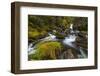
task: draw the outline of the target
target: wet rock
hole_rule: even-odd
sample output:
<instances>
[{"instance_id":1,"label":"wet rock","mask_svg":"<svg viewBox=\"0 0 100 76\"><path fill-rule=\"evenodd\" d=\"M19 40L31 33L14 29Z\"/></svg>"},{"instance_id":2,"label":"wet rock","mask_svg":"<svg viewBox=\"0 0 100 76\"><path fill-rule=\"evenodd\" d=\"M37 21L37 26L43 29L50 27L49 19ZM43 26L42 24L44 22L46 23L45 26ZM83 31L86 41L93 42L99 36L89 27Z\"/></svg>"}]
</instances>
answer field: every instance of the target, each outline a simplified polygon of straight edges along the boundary
<instances>
[{"instance_id":1,"label":"wet rock","mask_svg":"<svg viewBox=\"0 0 100 76\"><path fill-rule=\"evenodd\" d=\"M71 49L67 49L66 52L65 50L61 56L62 59L73 59L77 58L77 52L76 54L75 50Z\"/></svg>"},{"instance_id":2,"label":"wet rock","mask_svg":"<svg viewBox=\"0 0 100 76\"><path fill-rule=\"evenodd\" d=\"M88 40L87 33L83 31L81 31L76 38L75 43L77 46L82 47L87 49L88 47Z\"/></svg>"},{"instance_id":3,"label":"wet rock","mask_svg":"<svg viewBox=\"0 0 100 76\"><path fill-rule=\"evenodd\" d=\"M55 33L57 39L64 39L66 35L64 34L66 33Z\"/></svg>"}]
</instances>

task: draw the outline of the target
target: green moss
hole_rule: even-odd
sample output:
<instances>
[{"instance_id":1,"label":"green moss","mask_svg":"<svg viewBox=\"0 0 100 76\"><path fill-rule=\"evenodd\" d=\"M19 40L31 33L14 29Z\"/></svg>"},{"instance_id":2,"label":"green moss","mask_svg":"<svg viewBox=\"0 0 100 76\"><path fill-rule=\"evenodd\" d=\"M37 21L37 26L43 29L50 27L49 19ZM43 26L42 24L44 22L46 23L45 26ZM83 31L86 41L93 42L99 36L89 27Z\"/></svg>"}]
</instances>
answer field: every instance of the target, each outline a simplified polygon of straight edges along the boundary
<instances>
[{"instance_id":1,"label":"green moss","mask_svg":"<svg viewBox=\"0 0 100 76\"><path fill-rule=\"evenodd\" d=\"M50 41L52 42L46 42L37 44L36 46L36 50L37 50L35 54L31 55L29 55L29 59L38 60L44 60L53 59L57 59L57 53L58 53L62 50L62 46L60 42L56 42Z\"/></svg>"},{"instance_id":2,"label":"green moss","mask_svg":"<svg viewBox=\"0 0 100 76\"><path fill-rule=\"evenodd\" d=\"M41 32L35 29L34 29L28 32L28 34L29 39L31 39L36 40L40 38L45 37L45 35L48 33L45 31L41 31Z\"/></svg>"},{"instance_id":3,"label":"green moss","mask_svg":"<svg viewBox=\"0 0 100 76\"><path fill-rule=\"evenodd\" d=\"M65 37L66 36L62 34L57 32L56 34L55 32L56 37L59 39L64 39Z\"/></svg>"}]
</instances>

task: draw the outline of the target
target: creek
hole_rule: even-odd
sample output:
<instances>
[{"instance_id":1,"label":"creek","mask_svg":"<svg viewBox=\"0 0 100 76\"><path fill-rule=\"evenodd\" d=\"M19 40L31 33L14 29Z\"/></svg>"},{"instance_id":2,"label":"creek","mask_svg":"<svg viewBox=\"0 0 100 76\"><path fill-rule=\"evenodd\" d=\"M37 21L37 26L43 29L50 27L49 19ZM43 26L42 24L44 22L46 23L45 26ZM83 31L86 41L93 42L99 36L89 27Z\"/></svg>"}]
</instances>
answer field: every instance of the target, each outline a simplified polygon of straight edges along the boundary
<instances>
[{"instance_id":1,"label":"creek","mask_svg":"<svg viewBox=\"0 0 100 76\"><path fill-rule=\"evenodd\" d=\"M77 33L81 32L77 30L78 31L74 31L73 28L73 24L71 24L69 28L70 30L69 34L66 36L65 37L62 41L63 44L70 47L71 48L76 49L74 50L79 52L78 57L81 58L86 58L87 56L84 51L82 47L77 47L74 43L76 39L77 35ZM39 43L41 41L56 41L60 40L56 38L56 36L50 33L47 34L50 35L46 37L39 40L38 39ZM28 47L28 55L33 54L35 54L36 50L35 47L37 46L33 45L35 43L30 43ZM61 53L61 57L63 60L64 54L65 52L64 51L62 55Z\"/></svg>"}]
</instances>

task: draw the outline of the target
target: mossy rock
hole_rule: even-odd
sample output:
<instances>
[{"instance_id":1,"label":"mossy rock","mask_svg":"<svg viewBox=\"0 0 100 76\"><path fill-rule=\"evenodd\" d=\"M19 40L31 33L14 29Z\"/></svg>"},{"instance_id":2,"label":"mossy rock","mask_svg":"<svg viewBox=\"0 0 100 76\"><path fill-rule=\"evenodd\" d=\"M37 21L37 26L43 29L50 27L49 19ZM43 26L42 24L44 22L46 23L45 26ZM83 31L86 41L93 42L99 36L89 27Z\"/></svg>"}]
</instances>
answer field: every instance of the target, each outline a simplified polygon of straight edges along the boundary
<instances>
[{"instance_id":1,"label":"mossy rock","mask_svg":"<svg viewBox=\"0 0 100 76\"><path fill-rule=\"evenodd\" d=\"M62 46L60 42L54 41L50 41L48 42L38 43L36 46L36 50L35 54L33 54L29 55L29 60L46 60L57 59L62 50Z\"/></svg>"},{"instance_id":2,"label":"mossy rock","mask_svg":"<svg viewBox=\"0 0 100 76\"><path fill-rule=\"evenodd\" d=\"M59 39L64 39L65 38L65 34L57 33L55 33L56 37Z\"/></svg>"},{"instance_id":3,"label":"mossy rock","mask_svg":"<svg viewBox=\"0 0 100 76\"><path fill-rule=\"evenodd\" d=\"M40 32L36 30L32 30L34 31L29 31L28 33L28 37L29 39L33 39L33 41L44 37L48 34L47 33L46 31L42 31Z\"/></svg>"}]
</instances>

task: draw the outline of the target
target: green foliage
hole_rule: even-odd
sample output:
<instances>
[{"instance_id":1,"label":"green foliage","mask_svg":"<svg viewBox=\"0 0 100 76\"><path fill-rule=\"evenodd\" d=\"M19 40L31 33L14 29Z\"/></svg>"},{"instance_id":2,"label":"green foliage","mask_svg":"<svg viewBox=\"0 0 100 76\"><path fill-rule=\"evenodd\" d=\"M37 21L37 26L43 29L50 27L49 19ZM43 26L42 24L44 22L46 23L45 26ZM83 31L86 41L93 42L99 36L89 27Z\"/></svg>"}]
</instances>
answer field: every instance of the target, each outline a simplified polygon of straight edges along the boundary
<instances>
[{"instance_id":1,"label":"green foliage","mask_svg":"<svg viewBox=\"0 0 100 76\"><path fill-rule=\"evenodd\" d=\"M88 31L88 18L86 17L75 17L74 21L73 19L74 28L80 31Z\"/></svg>"},{"instance_id":2,"label":"green foliage","mask_svg":"<svg viewBox=\"0 0 100 76\"><path fill-rule=\"evenodd\" d=\"M33 54L29 55L29 59L36 60L43 60L52 59L56 59L57 56L56 56L58 52L60 52L62 50L62 46L60 42L56 42L50 41L49 42L45 42L37 44L36 48L37 52L36 50L35 54Z\"/></svg>"},{"instance_id":3,"label":"green foliage","mask_svg":"<svg viewBox=\"0 0 100 76\"><path fill-rule=\"evenodd\" d=\"M29 28L31 28L35 29L39 31L43 31L44 30L48 32L54 30L54 29L58 31L63 31L69 28L70 24L74 24L76 26L74 27L80 30L84 30L83 31L85 30L86 32L87 28L87 23L88 25L87 21L88 23L87 17L76 17L62 16L45 16L37 15L39 16L29 15L28 18L29 23L28 21L29 31L32 30Z\"/></svg>"},{"instance_id":4,"label":"green foliage","mask_svg":"<svg viewBox=\"0 0 100 76\"><path fill-rule=\"evenodd\" d=\"M48 32L52 32L52 30L56 30L58 33L56 34L58 38L63 38L64 36L60 34L61 33L68 28L69 28L70 24L73 23L74 19L74 17L60 16L45 16L37 15L39 16L29 15L28 18L28 36L29 40L32 39L33 39L33 42L35 40L46 36Z\"/></svg>"}]
</instances>

